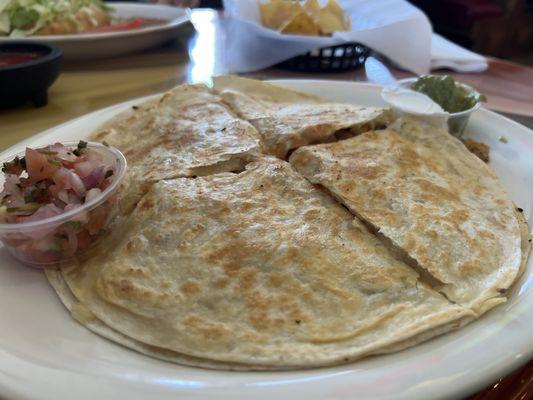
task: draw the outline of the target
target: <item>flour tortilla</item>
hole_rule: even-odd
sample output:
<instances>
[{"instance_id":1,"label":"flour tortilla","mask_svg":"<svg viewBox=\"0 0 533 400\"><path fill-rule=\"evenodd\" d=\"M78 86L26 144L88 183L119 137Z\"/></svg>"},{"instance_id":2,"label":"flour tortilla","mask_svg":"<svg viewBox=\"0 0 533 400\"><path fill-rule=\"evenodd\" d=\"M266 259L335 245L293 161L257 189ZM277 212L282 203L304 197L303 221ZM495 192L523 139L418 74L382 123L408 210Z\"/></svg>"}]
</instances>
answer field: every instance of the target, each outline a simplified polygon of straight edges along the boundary
<instances>
[{"instance_id":1,"label":"flour tortilla","mask_svg":"<svg viewBox=\"0 0 533 400\"><path fill-rule=\"evenodd\" d=\"M91 331L113 342L140 353L149 356L166 361L188 366L221 370L250 371L248 370L258 369L248 365L232 363L219 363L209 360L192 357L168 350L144 344L113 329L106 325L80 303L76 299L69 288L62 275L60 270L46 269L45 272L47 279L57 294L62 303L77 321ZM261 371L268 368L262 367Z\"/></svg>"},{"instance_id":2,"label":"flour tortilla","mask_svg":"<svg viewBox=\"0 0 533 400\"><path fill-rule=\"evenodd\" d=\"M128 162L127 182L132 190L137 192L137 197L143 194L153 182L163 179L207 175L215 173L243 170L245 165L256 158L261 154L261 139L255 128L247 122L239 118L205 85L180 85L159 97L150 100L118 115L91 135L91 140L104 141L116 147L124 153Z\"/></svg>"},{"instance_id":3,"label":"flour tortilla","mask_svg":"<svg viewBox=\"0 0 533 400\"><path fill-rule=\"evenodd\" d=\"M62 269L63 277L79 302L108 327L143 344L173 351L187 356L220 362L244 364L257 368L315 367L349 361L379 351L385 347L423 339L461 325L474 317L471 311L453 304L418 280L418 274L405 264L395 259L382 243L344 209L293 171L286 162L268 158L249 164L244 172L237 174L226 173L193 179L183 178L155 183L110 242L108 250L83 264Z\"/></svg>"},{"instance_id":4,"label":"flour tortilla","mask_svg":"<svg viewBox=\"0 0 533 400\"><path fill-rule=\"evenodd\" d=\"M248 121L257 128L263 139L266 153L284 159L290 151L300 146L334 140L336 133L345 136L351 136L370 129L383 127L392 121L393 115L390 109L371 107L366 107L345 103L337 103L265 82L232 76L222 76L213 78L214 89L219 92L223 100L242 118Z\"/></svg>"},{"instance_id":5,"label":"flour tortilla","mask_svg":"<svg viewBox=\"0 0 533 400\"><path fill-rule=\"evenodd\" d=\"M450 299L481 314L505 300L505 293L518 276L523 255L521 248L522 238L514 206L507 196L494 172L480 160L469 152L461 142L446 132L408 117L397 121L386 130L365 133L357 137L335 143L304 147L294 152L290 160L292 165L312 182L323 186L356 215L365 221L417 267L429 274L433 285Z\"/></svg>"},{"instance_id":6,"label":"flour tortilla","mask_svg":"<svg viewBox=\"0 0 533 400\"><path fill-rule=\"evenodd\" d=\"M261 152L261 145L258 133L249 123L235 116L216 94L204 85L181 85L157 98L117 116L92 135L92 140L105 141L119 148L127 157L130 168L145 179L154 181L185 176L197 176L242 169L247 162L256 158Z\"/></svg>"},{"instance_id":7,"label":"flour tortilla","mask_svg":"<svg viewBox=\"0 0 533 400\"><path fill-rule=\"evenodd\" d=\"M93 332L111 341L145 355L166 361L188 366L205 368L209 369L243 371L256 370L283 369L279 367L270 367L265 366L218 362L187 356L183 354L144 344L113 329L106 325L87 309L78 302L72 293L59 270L46 269L45 273L51 285L66 308L73 313L74 318L83 325ZM436 336L458 328L471 321L471 318L462 318L426 331L404 340L376 350L373 354L382 354L399 351L411 347ZM522 213L517 211L517 218L521 227L522 256L520 274L525 271L531 247L531 234L526 221ZM86 311L82 312L76 311L77 308Z\"/></svg>"},{"instance_id":8,"label":"flour tortilla","mask_svg":"<svg viewBox=\"0 0 533 400\"><path fill-rule=\"evenodd\" d=\"M517 220L519 224L521 239L521 262L518 274L518 276L522 275L525 271L527 264L528 259L531 252L532 244L532 237L529 225L523 214L523 211L521 211L517 208L515 213Z\"/></svg>"},{"instance_id":9,"label":"flour tortilla","mask_svg":"<svg viewBox=\"0 0 533 400\"><path fill-rule=\"evenodd\" d=\"M194 357L153 346L147 345L121 333L111 328L102 322L75 298L59 270L47 269L45 273L48 280L63 304L78 322L91 331L113 342L140 353L149 356L165 361L187 366L218 370L242 371L265 370L276 370L291 369L291 367L240 364L236 363L219 362ZM461 327L472 320L472 318L464 317L422 332L410 338L379 349L369 354L382 354L399 351L415 345L439 335ZM314 366L302 366L298 368L311 368Z\"/></svg>"}]
</instances>

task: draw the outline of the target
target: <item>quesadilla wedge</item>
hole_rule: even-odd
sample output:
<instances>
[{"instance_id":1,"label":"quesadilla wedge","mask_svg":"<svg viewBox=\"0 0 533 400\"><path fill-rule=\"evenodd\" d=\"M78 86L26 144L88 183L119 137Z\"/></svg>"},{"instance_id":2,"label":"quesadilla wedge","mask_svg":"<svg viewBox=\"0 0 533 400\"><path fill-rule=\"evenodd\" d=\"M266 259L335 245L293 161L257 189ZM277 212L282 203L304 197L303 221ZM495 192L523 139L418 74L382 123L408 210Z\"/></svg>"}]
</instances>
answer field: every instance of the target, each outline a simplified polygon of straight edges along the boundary
<instances>
[{"instance_id":1,"label":"quesadilla wedge","mask_svg":"<svg viewBox=\"0 0 533 400\"><path fill-rule=\"evenodd\" d=\"M392 121L393 115L391 109L358 106L353 104L332 102L312 95L302 93L265 82L232 76L222 76L213 78L214 89L218 91L226 103L242 118L248 121L257 128L263 139L266 153L284 159L291 150L301 146L313 143L321 143L333 140L336 133L343 136L352 136L363 131L384 127Z\"/></svg>"},{"instance_id":2,"label":"quesadilla wedge","mask_svg":"<svg viewBox=\"0 0 533 400\"><path fill-rule=\"evenodd\" d=\"M261 152L261 140L255 128L247 122L239 118L222 102L220 98L204 85L181 85L156 99L150 100L118 115L92 135L91 140L104 141L120 149L126 156L129 167L128 176L133 187L142 195L150 184L159 180L180 177L206 175L219 172L240 171L250 161L256 158Z\"/></svg>"},{"instance_id":3,"label":"quesadilla wedge","mask_svg":"<svg viewBox=\"0 0 533 400\"><path fill-rule=\"evenodd\" d=\"M108 327L135 341L188 356L225 363L245 364L258 368L312 367L346 362L394 345L398 349L457 327L471 320L474 314L469 310L453 304L419 280L417 272L398 259L350 213L299 175L285 162L270 157L247 165L246 170L238 174L226 173L193 179L181 178L156 182L109 242L109 250L82 264L62 269L62 276L78 301Z\"/></svg>"},{"instance_id":4,"label":"quesadilla wedge","mask_svg":"<svg viewBox=\"0 0 533 400\"><path fill-rule=\"evenodd\" d=\"M387 130L368 132L356 137L335 143L304 147L294 152L290 159L291 164L311 182L323 186L351 211L378 232L398 253L403 254L410 264L427 274L428 281L451 300L480 314L505 300L505 293L517 277L524 259L521 248L523 234L513 205L493 171L465 148L463 144L445 131L407 117L394 122Z\"/></svg>"}]
</instances>

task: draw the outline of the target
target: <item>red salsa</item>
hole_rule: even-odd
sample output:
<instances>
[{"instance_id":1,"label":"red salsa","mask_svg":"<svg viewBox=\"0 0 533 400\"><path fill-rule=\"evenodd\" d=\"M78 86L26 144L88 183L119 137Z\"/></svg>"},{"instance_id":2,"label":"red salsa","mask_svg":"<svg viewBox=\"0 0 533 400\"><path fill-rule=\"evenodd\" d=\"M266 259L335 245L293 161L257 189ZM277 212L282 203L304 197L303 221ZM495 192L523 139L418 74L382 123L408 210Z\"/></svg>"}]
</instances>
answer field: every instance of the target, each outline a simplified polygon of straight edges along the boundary
<instances>
[{"instance_id":1,"label":"red salsa","mask_svg":"<svg viewBox=\"0 0 533 400\"><path fill-rule=\"evenodd\" d=\"M42 52L0 52L0 67L5 67L24 63L35 60L44 56L46 54Z\"/></svg>"}]
</instances>

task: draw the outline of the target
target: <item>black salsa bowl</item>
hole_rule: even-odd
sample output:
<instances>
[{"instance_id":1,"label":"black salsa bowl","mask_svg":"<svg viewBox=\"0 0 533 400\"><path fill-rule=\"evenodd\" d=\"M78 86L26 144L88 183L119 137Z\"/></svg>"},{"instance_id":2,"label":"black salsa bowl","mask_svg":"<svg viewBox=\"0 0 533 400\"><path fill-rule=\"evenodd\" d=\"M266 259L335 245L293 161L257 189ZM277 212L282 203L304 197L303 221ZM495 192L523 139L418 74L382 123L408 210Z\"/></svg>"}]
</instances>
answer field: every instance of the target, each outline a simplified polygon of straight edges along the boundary
<instances>
[{"instance_id":1,"label":"black salsa bowl","mask_svg":"<svg viewBox=\"0 0 533 400\"><path fill-rule=\"evenodd\" d=\"M46 106L48 99L47 90L55 81L59 75L62 66L63 54L61 49L53 45L29 42L15 42L0 44L0 108L13 107L30 103L37 107Z\"/></svg>"}]
</instances>

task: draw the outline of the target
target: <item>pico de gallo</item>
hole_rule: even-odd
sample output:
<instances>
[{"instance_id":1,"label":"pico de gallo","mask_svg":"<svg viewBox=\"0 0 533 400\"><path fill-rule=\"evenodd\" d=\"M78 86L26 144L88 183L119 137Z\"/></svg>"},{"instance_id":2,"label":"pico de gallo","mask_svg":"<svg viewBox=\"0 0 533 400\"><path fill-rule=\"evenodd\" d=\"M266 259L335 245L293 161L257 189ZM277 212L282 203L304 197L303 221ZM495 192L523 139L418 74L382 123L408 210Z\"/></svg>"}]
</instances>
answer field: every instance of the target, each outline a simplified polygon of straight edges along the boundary
<instances>
[{"instance_id":1,"label":"pico de gallo","mask_svg":"<svg viewBox=\"0 0 533 400\"><path fill-rule=\"evenodd\" d=\"M4 186L0 196L0 224L17 224L41 221L78 209L66 220L48 224L36 224L30 229L22 229L3 234L0 239L14 252L33 264L48 264L63 260L90 246L106 230L113 206L116 201L116 195L111 196L105 201L93 208L84 206L96 199L102 198L102 194L111 184L115 178L116 167L97 150L87 146L86 142L80 141L76 147L70 147L57 143L38 149L26 148L24 155L3 164Z\"/></svg>"}]
</instances>

